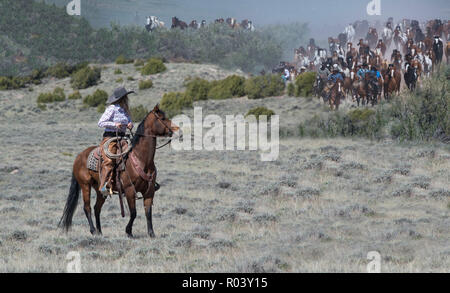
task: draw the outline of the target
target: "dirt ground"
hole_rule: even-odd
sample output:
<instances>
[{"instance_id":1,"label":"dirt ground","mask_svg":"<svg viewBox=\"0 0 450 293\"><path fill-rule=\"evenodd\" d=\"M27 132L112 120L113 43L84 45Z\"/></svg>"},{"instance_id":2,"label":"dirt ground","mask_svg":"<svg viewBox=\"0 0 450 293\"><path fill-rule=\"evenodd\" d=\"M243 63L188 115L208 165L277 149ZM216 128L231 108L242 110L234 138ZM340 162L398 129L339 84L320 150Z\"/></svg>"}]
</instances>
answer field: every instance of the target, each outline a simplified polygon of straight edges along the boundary
<instances>
[{"instance_id":1,"label":"dirt ground","mask_svg":"<svg viewBox=\"0 0 450 293\"><path fill-rule=\"evenodd\" d=\"M67 235L56 229L68 194L73 160L80 151L99 142L102 132L96 125L100 115L95 109L83 109L81 101L68 101L50 105L45 112L36 107L36 96L57 86L64 87L67 96L72 92L69 78L60 80L45 80L43 84L27 89L0 92L0 131L2 135L0 170L0 272L65 272L67 263L66 256L69 251L80 252L82 272L366 272L368 251L376 251L381 254L381 272L450 272L450 154L448 146L353 139L307 139L285 136L281 138L279 159L273 162L261 162L258 151L176 151L168 147L157 151L156 162L161 189L155 195L154 216L155 239L147 238L143 204L138 204L138 214L133 231L136 239L128 239L124 233L128 218L121 218L118 197L108 199L102 211L103 236L90 236L86 218L80 204L74 216L73 228ZM263 105L279 114L281 128L293 128L301 121L325 109L319 101L305 98L274 97L261 100L236 99L221 101L204 101L194 105L203 107L204 114L232 115L244 114L252 107ZM130 97L132 106L143 105L150 109L158 102L164 92L182 90L184 80L187 76L218 79L233 73L210 65L168 64L168 71L151 77L155 86ZM109 64L102 72L102 84L79 92L84 96L99 88L111 93L119 84L137 90L138 81L143 78L133 65ZM112 74L118 66L124 74ZM115 82L121 76L125 83ZM129 75L136 80L127 81ZM192 116L191 109L185 113Z\"/></svg>"}]
</instances>

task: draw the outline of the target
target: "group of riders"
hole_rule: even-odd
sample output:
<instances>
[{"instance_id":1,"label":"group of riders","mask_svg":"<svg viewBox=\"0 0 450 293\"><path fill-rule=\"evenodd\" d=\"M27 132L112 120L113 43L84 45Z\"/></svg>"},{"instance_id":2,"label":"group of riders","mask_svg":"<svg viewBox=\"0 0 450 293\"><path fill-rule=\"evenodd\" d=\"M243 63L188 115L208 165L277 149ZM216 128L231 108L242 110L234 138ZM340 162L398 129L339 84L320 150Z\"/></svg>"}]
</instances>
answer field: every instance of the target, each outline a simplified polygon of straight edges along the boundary
<instances>
[{"instance_id":1,"label":"group of riders","mask_svg":"<svg viewBox=\"0 0 450 293\"><path fill-rule=\"evenodd\" d=\"M251 20L245 19L239 22L234 18L229 17L225 19L223 18L216 19L213 23L226 24L233 29L238 29L238 28L250 31L255 31L255 27ZM171 28L172 29L178 28L182 30L190 28L191 29L199 29L204 28L208 25L206 19L199 22L196 20L192 20L189 24L181 20L177 17L172 17L172 21ZM148 16L146 19L146 23L145 28L150 32L156 29L165 27L165 23L155 16Z\"/></svg>"},{"instance_id":2,"label":"group of riders","mask_svg":"<svg viewBox=\"0 0 450 293\"><path fill-rule=\"evenodd\" d=\"M387 100L393 92L399 92L402 78L409 90L414 90L417 82L422 76L429 77L432 71L442 62L444 51L448 62L450 53L450 28L449 21L431 20L421 26L417 20L408 21L404 20L392 30L393 19L391 17L386 24L380 39L375 28L368 26L368 34L357 43L358 49L353 46L353 40L361 35L355 35L355 25L350 25L337 39L329 38L329 50L316 46L314 39L310 40L309 45L305 48L301 47L295 50L294 63L281 62L278 68L274 72L284 72L282 77L284 81L293 80L300 74L307 71L317 72L314 88L317 96L322 97L325 102L330 102L331 107L339 108L339 101L349 94L360 104L360 100L364 104L370 103L373 105L380 101L383 92ZM333 89L338 93L333 97ZM443 39L447 41L445 49ZM388 61L388 52L392 53ZM327 52L332 52L331 57Z\"/></svg>"}]
</instances>

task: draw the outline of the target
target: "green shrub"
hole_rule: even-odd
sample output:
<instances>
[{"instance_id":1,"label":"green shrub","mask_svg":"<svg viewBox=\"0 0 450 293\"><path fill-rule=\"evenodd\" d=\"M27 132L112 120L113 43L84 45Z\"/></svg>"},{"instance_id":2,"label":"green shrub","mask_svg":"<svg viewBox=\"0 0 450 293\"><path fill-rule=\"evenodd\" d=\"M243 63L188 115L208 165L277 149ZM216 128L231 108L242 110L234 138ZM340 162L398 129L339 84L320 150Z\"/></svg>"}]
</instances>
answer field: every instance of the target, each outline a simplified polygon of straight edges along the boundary
<instances>
[{"instance_id":1,"label":"green shrub","mask_svg":"<svg viewBox=\"0 0 450 293\"><path fill-rule=\"evenodd\" d=\"M57 102L64 101L65 99L65 94L63 89L58 87L56 88L55 88L53 92L47 93L42 93L38 96L37 101L38 105L41 104Z\"/></svg>"},{"instance_id":2,"label":"green shrub","mask_svg":"<svg viewBox=\"0 0 450 293\"><path fill-rule=\"evenodd\" d=\"M72 75L71 84L74 89L84 89L97 84L101 77L101 70L98 68L84 67L77 71Z\"/></svg>"},{"instance_id":3,"label":"green shrub","mask_svg":"<svg viewBox=\"0 0 450 293\"><path fill-rule=\"evenodd\" d=\"M219 81L213 81L211 84L211 88L209 92L208 97L212 99L228 99L234 97L241 97L245 95L245 90L244 86L245 82L245 78L237 75L233 75Z\"/></svg>"},{"instance_id":4,"label":"green shrub","mask_svg":"<svg viewBox=\"0 0 450 293\"><path fill-rule=\"evenodd\" d=\"M123 82L123 78L119 78L115 81L118 83L122 83Z\"/></svg>"},{"instance_id":5,"label":"green shrub","mask_svg":"<svg viewBox=\"0 0 450 293\"><path fill-rule=\"evenodd\" d=\"M269 121L271 116L275 114L274 111L271 110L266 108L267 107L257 107L248 111L248 112L246 115L246 117L250 115L254 115L255 116L258 121L260 117L261 116L267 116Z\"/></svg>"},{"instance_id":6,"label":"green shrub","mask_svg":"<svg viewBox=\"0 0 450 293\"><path fill-rule=\"evenodd\" d=\"M160 73L165 71L166 69L166 67L162 61L162 60L156 58L152 58L148 60L147 64L145 64L141 71L141 74L144 75L148 75Z\"/></svg>"},{"instance_id":7,"label":"green shrub","mask_svg":"<svg viewBox=\"0 0 450 293\"><path fill-rule=\"evenodd\" d=\"M187 97L193 101L206 100L208 99L208 94L211 88L211 83L206 80L200 78L196 78L186 82L186 91L185 93Z\"/></svg>"},{"instance_id":8,"label":"green shrub","mask_svg":"<svg viewBox=\"0 0 450 293\"><path fill-rule=\"evenodd\" d=\"M8 90L17 89L21 88L25 86L24 80L18 77L8 77L0 76L0 90Z\"/></svg>"},{"instance_id":9,"label":"green shrub","mask_svg":"<svg viewBox=\"0 0 450 293\"><path fill-rule=\"evenodd\" d=\"M136 67L140 67L145 65L145 61L141 59L136 59L134 63L135 68Z\"/></svg>"},{"instance_id":10,"label":"green shrub","mask_svg":"<svg viewBox=\"0 0 450 293\"><path fill-rule=\"evenodd\" d=\"M82 99L82 97L79 91L76 91L74 92L68 96L68 99L71 100L75 100Z\"/></svg>"},{"instance_id":11,"label":"green shrub","mask_svg":"<svg viewBox=\"0 0 450 293\"><path fill-rule=\"evenodd\" d=\"M295 91L296 87L295 87L294 83L289 83L287 88L288 96L292 97L295 96Z\"/></svg>"},{"instance_id":12,"label":"green shrub","mask_svg":"<svg viewBox=\"0 0 450 293\"><path fill-rule=\"evenodd\" d=\"M105 104L101 104L97 106L97 112L100 113L104 113L106 109L106 105Z\"/></svg>"},{"instance_id":13,"label":"green shrub","mask_svg":"<svg viewBox=\"0 0 450 293\"><path fill-rule=\"evenodd\" d=\"M131 113L132 120L136 122L142 121L146 116L148 114L148 110L142 105L140 105L136 107L131 107L130 111Z\"/></svg>"},{"instance_id":14,"label":"green shrub","mask_svg":"<svg viewBox=\"0 0 450 293\"><path fill-rule=\"evenodd\" d=\"M153 87L153 83L152 80L141 80L139 83L139 89L141 90L148 89Z\"/></svg>"},{"instance_id":15,"label":"green shrub","mask_svg":"<svg viewBox=\"0 0 450 293\"><path fill-rule=\"evenodd\" d=\"M106 101L107 101L108 95L105 91L98 89L91 95L86 96L83 100L83 103L90 107L97 107L101 105L105 105Z\"/></svg>"},{"instance_id":16,"label":"green shrub","mask_svg":"<svg viewBox=\"0 0 450 293\"><path fill-rule=\"evenodd\" d=\"M176 92L165 93L162 99L160 104L160 108L164 111L165 111L168 116L171 117L175 116L181 113L184 108L187 108L192 107L193 103L192 99L189 97L187 97L184 93Z\"/></svg>"},{"instance_id":17,"label":"green shrub","mask_svg":"<svg viewBox=\"0 0 450 293\"><path fill-rule=\"evenodd\" d=\"M37 106L41 111L43 111L47 110L47 108L46 104L38 103Z\"/></svg>"},{"instance_id":18,"label":"green shrub","mask_svg":"<svg viewBox=\"0 0 450 293\"><path fill-rule=\"evenodd\" d=\"M116 64L129 64L134 62L134 60L132 59L127 59L122 55L121 55L117 57L115 61Z\"/></svg>"},{"instance_id":19,"label":"green shrub","mask_svg":"<svg viewBox=\"0 0 450 293\"><path fill-rule=\"evenodd\" d=\"M312 95L313 93L313 88L316 77L316 73L314 72L306 72L301 74L296 78L295 83L296 87L295 91L295 95L298 97L302 96L303 97L308 97Z\"/></svg>"},{"instance_id":20,"label":"green shrub","mask_svg":"<svg viewBox=\"0 0 450 293\"><path fill-rule=\"evenodd\" d=\"M122 73L121 69L117 68L116 70L115 68L114 74L118 75L116 74L122 74Z\"/></svg>"},{"instance_id":21,"label":"green shrub","mask_svg":"<svg viewBox=\"0 0 450 293\"><path fill-rule=\"evenodd\" d=\"M249 99L257 99L274 96L279 96L283 94L285 87L284 83L280 76L276 75L266 75L254 77L247 79L244 86L245 92Z\"/></svg>"},{"instance_id":22,"label":"green shrub","mask_svg":"<svg viewBox=\"0 0 450 293\"><path fill-rule=\"evenodd\" d=\"M59 87L56 87L53 92L54 97L54 101L56 102L63 101L67 98L66 97L63 89Z\"/></svg>"},{"instance_id":23,"label":"green shrub","mask_svg":"<svg viewBox=\"0 0 450 293\"><path fill-rule=\"evenodd\" d=\"M57 64L48 68L45 72L46 75L60 79L65 78L70 76L71 67L64 63L57 63Z\"/></svg>"}]
</instances>

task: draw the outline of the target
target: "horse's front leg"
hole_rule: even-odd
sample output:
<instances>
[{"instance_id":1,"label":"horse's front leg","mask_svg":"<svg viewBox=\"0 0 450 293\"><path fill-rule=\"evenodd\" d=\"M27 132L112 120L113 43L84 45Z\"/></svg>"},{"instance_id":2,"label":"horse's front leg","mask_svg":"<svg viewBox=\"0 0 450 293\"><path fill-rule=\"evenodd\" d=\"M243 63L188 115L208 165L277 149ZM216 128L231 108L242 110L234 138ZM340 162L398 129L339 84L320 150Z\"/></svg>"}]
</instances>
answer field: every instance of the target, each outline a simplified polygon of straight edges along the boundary
<instances>
[{"instance_id":1,"label":"horse's front leg","mask_svg":"<svg viewBox=\"0 0 450 293\"><path fill-rule=\"evenodd\" d=\"M132 229L133 223L135 219L137 214L136 209L136 200L134 192L128 192L131 190L127 189L125 193L129 209L130 213L130 218L128 223L126 227L126 233L128 237L133 238Z\"/></svg>"},{"instance_id":2,"label":"horse's front leg","mask_svg":"<svg viewBox=\"0 0 450 293\"><path fill-rule=\"evenodd\" d=\"M155 236L154 229L153 231L152 216L152 212L153 198L153 194L151 197L147 198L144 199L144 205L145 213L147 221L147 225L148 233L149 237L154 238ZM152 194L153 193L154 195L154 190L150 193Z\"/></svg>"}]
</instances>

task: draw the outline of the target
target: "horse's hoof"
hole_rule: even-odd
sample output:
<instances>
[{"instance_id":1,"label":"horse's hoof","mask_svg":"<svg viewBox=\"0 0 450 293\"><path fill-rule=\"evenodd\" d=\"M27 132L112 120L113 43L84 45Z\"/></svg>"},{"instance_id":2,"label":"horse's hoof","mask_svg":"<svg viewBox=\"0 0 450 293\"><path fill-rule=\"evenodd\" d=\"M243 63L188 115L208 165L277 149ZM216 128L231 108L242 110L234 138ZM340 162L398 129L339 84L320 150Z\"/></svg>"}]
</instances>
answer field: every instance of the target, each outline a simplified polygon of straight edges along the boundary
<instances>
[{"instance_id":1,"label":"horse's hoof","mask_svg":"<svg viewBox=\"0 0 450 293\"><path fill-rule=\"evenodd\" d=\"M151 238L155 238L156 236L154 232L152 231L148 233L149 237Z\"/></svg>"},{"instance_id":2,"label":"horse's hoof","mask_svg":"<svg viewBox=\"0 0 450 293\"><path fill-rule=\"evenodd\" d=\"M134 237L131 233L127 233L127 237L131 239L135 238Z\"/></svg>"}]
</instances>

